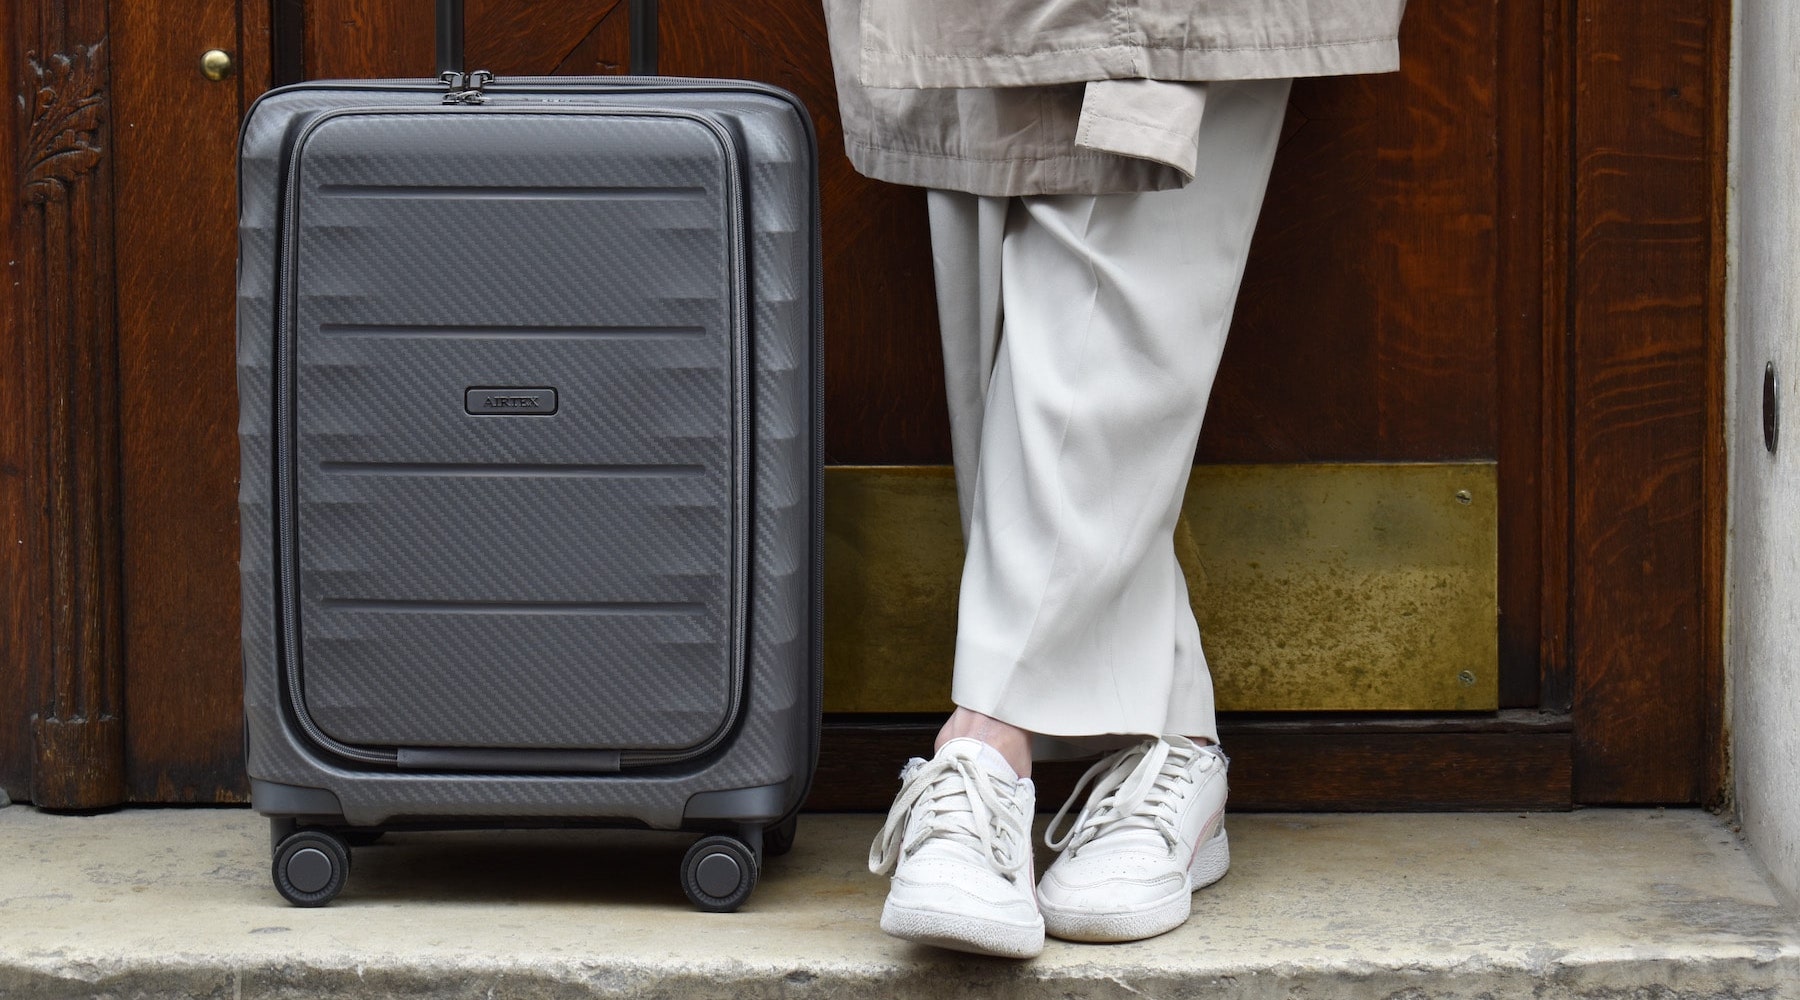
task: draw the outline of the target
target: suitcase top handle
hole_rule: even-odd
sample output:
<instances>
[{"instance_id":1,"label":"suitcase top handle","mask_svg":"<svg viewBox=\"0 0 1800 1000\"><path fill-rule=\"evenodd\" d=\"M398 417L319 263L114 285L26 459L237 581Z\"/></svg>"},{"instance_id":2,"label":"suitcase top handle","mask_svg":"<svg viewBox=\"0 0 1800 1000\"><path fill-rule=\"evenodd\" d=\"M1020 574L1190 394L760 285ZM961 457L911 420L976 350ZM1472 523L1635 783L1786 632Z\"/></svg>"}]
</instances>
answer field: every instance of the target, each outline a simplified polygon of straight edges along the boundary
<instances>
[{"instance_id":1,"label":"suitcase top handle","mask_svg":"<svg viewBox=\"0 0 1800 1000\"><path fill-rule=\"evenodd\" d=\"M464 74L465 27L464 0L436 0L436 69L440 77L447 73L457 74L459 78ZM657 0L630 0L629 9L630 51L629 71L638 75L655 75L658 71Z\"/></svg>"}]
</instances>

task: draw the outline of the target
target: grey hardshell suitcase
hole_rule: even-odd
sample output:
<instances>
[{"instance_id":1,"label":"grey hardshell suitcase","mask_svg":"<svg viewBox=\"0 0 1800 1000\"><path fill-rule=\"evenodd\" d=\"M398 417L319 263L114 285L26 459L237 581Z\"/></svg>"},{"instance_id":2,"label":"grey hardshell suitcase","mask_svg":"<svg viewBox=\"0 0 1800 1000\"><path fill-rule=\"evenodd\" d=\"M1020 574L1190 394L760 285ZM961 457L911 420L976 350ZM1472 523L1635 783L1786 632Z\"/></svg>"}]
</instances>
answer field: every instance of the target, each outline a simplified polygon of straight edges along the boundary
<instances>
[{"instance_id":1,"label":"grey hardshell suitcase","mask_svg":"<svg viewBox=\"0 0 1800 1000\"><path fill-rule=\"evenodd\" d=\"M819 252L815 141L805 109L788 93L754 83L646 77L501 79L460 72L460 4L439 1L440 80L318 82L273 91L254 104L242 131L238 324L243 633L249 774L255 808L272 818L273 881L291 903L320 906L344 887L352 842L395 828L620 825L705 832L683 862L682 887L701 909L734 910L752 890L764 854L785 851L817 758L820 674Z\"/></svg>"}]
</instances>

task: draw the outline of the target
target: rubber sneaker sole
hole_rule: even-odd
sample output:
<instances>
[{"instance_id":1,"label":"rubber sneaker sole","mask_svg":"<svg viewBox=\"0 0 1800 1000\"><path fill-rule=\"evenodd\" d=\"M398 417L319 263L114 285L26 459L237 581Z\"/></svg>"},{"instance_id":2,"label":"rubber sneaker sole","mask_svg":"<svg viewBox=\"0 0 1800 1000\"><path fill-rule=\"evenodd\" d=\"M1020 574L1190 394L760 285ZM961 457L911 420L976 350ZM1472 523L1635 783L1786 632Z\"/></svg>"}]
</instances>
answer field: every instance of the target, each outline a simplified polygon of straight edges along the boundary
<instances>
[{"instance_id":1,"label":"rubber sneaker sole","mask_svg":"<svg viewBox=\"0 0 1800 1000\"><path fill-rule=\"evenodd\" d=\"M1042 952L1045 939L1045 926L1042 920L1028 926L967 916L895 905L891 901L884 906L880 926L888 934L917 943L970 953L1009 958L1034 958Z\"/></svg>"},{"instance_id":2,"label":"rubber sneaker sole","mask_svg":"<svg viewBox=\"0 0 1800 1000\"><path fill-rule=\"evenodd\" d=\"M1220 880L1229 869L1229 841L1222 826L1196 853L1188 869L1187 889L1128 910L1101 913L1065 909L1040 901L1046 932L1059 939L1084 942L1118 942L1139 940L1160 935L1181 926L1191 914L1193 893Z\"/></svg>"}]
</instances>

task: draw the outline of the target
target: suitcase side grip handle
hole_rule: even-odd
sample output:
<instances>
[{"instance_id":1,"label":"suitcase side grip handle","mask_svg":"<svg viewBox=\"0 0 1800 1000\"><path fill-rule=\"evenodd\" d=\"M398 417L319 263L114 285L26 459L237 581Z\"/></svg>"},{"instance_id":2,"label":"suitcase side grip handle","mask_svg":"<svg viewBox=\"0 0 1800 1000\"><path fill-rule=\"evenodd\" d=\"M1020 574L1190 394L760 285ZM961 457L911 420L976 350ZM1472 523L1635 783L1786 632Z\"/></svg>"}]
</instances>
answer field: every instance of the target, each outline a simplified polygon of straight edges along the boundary
<instances>
[{"instance_id":1,"label":"suitcase side grip handle","mask_svg":"<svg viewBox=\"0 0 1800 1000\"><path fill-rule=\"evenodd\" d=\"M655 75L658 71L658 19L657 0L629 0L630 72L639 75ZM465 0L436 0L436 67L438 75L464 72L465 34Z\"/></svg>"}]
</instances>

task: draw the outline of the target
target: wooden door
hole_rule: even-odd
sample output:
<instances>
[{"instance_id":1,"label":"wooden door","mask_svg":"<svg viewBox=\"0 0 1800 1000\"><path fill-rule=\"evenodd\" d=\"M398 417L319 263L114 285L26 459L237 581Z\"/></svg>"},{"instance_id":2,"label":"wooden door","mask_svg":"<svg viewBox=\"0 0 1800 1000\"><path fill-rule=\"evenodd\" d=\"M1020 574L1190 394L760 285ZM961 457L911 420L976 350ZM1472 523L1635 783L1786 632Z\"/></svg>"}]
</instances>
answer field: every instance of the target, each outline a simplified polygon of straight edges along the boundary
<instances>
[{"instance_id":1,"label":"wooden door","mask_svg":"<svg viewBox=\"0 0 1800 1000\"><path fill-rule=\"evenodd\" d=\"M1445 0L1410 5L1399 75L1299 82L1199 458L1202 462L1480 461L1497 463L1500 498L1500 712L1472 715L1224 719L1236 756L1234 802L1250 808L1547 807L1579 802L1700 801L1717 791L1719 326L1724 0L1654 0L1656 14L1591 0ZM248 100L272 79L429 75L431 0L26 1L8 6L7 72L28 92L49 71L57 109L85 87L103 103L94 164L71 176L69 210L30 195L39 109L6 135L22 185L0 220L33 289L7 316L25 377L5 382L5 516L27 544L0 557L15 588L0 684L31 710L0 715L0 783L50 802L211 801L239 796L231 300L231 135ZM921 192L861 179L844 161L818 0L663 0L660 22L663 73L765 79L800 94L819 125L826 232L828 462L841 465L937 466L950 461ZM620 72L626 63L628 6L619 0L470 0L469 63L503 74ZM910 752L929 722L864 718L833 720L817 804L879 806L860 769L868 755ZM220 85L186 69L215 38L235 38L241 72ZM72 416L28 421L34 384L56 385ZM93 719L92 735L55 744L44 721ZM63 70L36 53L76 53Z\"/></svg>"},{"instance_id":2,"label":"wooden door","mask_svg":"<svg viewBox=\"0 0 1800 1000\"><path fill-rule=\"evenodd\" d=\"M6 299L5 486L7 623L0 652L0 781L13 796L67 808L138 802L207 802L241 797L241 721L237 642L235 377L233 318L236 126L247 103L268 86L268 7L229 0L160 0L152 3L24 2L0 8L7 41L0 54L17 126L0 129L0 163L18 166L0 204L0 226L12 292ZM233 72L217 82L201 74L201 54L215 47L233 55Z\"/></svg>"}]
</instances>

